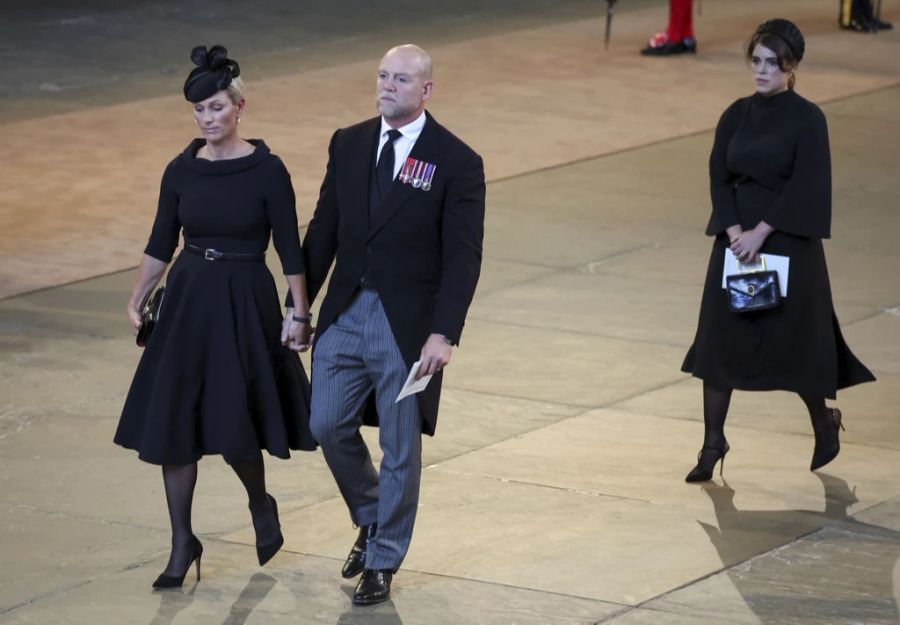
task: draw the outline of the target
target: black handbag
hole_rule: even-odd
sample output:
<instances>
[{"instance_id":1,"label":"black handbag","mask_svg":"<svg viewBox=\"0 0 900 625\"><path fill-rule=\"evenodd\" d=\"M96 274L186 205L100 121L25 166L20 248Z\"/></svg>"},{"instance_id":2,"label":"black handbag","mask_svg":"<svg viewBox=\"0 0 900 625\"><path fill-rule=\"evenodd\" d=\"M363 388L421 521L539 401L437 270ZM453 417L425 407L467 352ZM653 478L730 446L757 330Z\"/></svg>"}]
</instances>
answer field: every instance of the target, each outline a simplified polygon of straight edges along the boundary
<instances>
[{"instance_id":1,"label":"black handbag","mask_svg":"<svg viewBox=\"0 0 900 625\"><path fill-rule=\"evenodd\" d=\"M734 313L744 313L768 310L778 307L781 303L782 299L777 271L767 271L765 267L765 259L761 257L761 268L726 276L726 286L729 308ZM741 262L737 266L741 268Z\"/></svg>"},{"instance_id":2,"label":"black handbag","mask_svg":"<svg viewBox=\"0 0 900 625\"><path fill-rule=\"evenodd\" d=\"M149 298L142 311L142 317L141 324L136 337L136 344L140 347L144 347L149 339L159 318L163 302L166 287L162 286Z\"/></svg>"}]
</instances>

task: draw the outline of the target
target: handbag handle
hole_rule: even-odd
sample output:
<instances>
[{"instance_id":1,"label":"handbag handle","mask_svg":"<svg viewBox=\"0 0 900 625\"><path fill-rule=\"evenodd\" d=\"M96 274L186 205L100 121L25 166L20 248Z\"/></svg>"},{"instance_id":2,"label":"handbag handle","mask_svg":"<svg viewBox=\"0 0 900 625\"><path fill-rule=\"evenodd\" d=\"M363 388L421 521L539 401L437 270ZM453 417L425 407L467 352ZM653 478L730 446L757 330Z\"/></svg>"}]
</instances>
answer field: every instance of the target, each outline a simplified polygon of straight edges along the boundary
<instances>
[{"instance_id":1,"label":"handbag handle","mask_svg":"<svg viewBox=\"0 0 900 625\"><path fill-rule=\"evenodd\" d=\"M765 257L762 255L760 255L760 263L743 263L737 259L737 265L738 273L752 273L758 271L766 271L766 266ZM749 269L745 269L745 267L752 267ZM757 267L761 267L761 269L757 269Z\"/></svg>"}]
</instances>

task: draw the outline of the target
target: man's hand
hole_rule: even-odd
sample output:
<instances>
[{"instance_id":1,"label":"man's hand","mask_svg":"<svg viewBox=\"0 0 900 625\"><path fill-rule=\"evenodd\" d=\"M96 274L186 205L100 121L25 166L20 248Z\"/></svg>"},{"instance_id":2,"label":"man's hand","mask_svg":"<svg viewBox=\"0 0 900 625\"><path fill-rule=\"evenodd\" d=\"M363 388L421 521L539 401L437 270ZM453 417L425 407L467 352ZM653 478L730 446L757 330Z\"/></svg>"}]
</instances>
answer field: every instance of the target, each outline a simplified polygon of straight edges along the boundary
<instances>
[{"instance_id":1,"label":"man's hand","mask_svg":"<svg viewBox=\"0 0 900 625\"><path fill-rule=\"evenodd\" d=\"M313 329L310 323L298 322L290 321L288 326L286 346L294 351L303 352L307 351L311 346L311 340Z\"/></svg>"},{"instance_id":2,"label":"man's hand","mask_svg":"<svg viewBox=\"0 0 900 625\"><path fill-rule=\"evenodd\" d=\"M303 352L307 351L311 346L311 340L314 330L309 322L306 323L293 321L294 308L285 308L285 316L282 324L281 339L281 343L294 351Z\"/></svg>"},{"instance_id":3,"label":"man's hand","mask_svg":"<svg viewBox=\"0 0 900 625\"><path fill-rule=\"evenodd\" d=\"M416 379L420 379L424 376L436 373L442 369L449 363L452 351L452 346L446 343L440 334L430 334L427 340L421 351L420 358L421 364L417 374Z\"/></svg>"}]
</instances>

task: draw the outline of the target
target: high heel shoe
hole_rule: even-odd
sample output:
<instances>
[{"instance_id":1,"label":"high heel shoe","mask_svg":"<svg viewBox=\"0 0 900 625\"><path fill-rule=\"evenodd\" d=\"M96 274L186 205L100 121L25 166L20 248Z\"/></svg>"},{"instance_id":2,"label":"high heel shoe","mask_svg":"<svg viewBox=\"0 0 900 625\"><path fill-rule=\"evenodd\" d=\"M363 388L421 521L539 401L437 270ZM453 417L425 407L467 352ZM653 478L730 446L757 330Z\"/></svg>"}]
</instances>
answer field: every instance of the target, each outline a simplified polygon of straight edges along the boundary
<instances>
[{"instance_id":1,"label":"high heel shoe","mask_svg":"<svg viewBox=\"0 0 900 625\"><path fill-rule=\"evenodd\" d=\"M816 441L813 456L810 467L810 471L814 471L824 466L834 459L840 452L839 430L846 430L842 423L842 414L838 408L828 408L831 424L824 429L815 432Z\"/></svg>"},{"instance_id":2,"label":"high heel shoe","mask_svg":"<svg viewBox=\"0 0 900 625\"><path fill-rule=\"evenodd\" d=\"M171 576L163 574L159 575L152 585L153 589L161 589L178 588L182 587L184 578L190 569L192 564L196 563L196 575L198 583L200 579L200 567L203 550L203 546L196 537L192 535L192 556L187 568L183 574L179 576Z\"/></svg>"},{"instance_id":3,"label":"high heel shoe","mask_svg":"<svg viewBox=\"0 0 900 625\"><path fill-rule=\"evenodd\" d=\"M264 545L257 545L256 549L258 558L259 565L263 567L280 549L284 543L284 538L280 528L280 524L276 500L271 495L267 494L273 509L276 522L279 528L278 537L274 540Z\"/></svg>"},{"instance_id":4,"label":"high heel shoe","mask_svg":"<svg viewBox=\"0 0 900 625\"><path fill-rule=\"evenodd\" d=\"M698 460L697 464L689 473L684 480L689 483L702 482L711 480L716 463L721 461L720 468L720 477L723 473L725 456L730 451L730 447L726 440L722 448L704 446L698 454ZM709 452L714 453L713 461L709 468L704 467L701 461L704 452Z\"/></svg>"}]
</instances>

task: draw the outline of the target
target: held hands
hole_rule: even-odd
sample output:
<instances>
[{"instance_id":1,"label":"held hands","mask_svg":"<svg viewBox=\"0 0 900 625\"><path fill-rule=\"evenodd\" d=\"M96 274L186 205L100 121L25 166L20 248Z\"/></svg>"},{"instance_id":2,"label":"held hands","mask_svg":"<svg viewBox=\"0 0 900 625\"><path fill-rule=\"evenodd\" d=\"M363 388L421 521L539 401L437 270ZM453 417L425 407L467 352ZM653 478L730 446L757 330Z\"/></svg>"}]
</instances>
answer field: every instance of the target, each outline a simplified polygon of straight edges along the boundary
<instances>
[{"instance_id":1,"label":"held hands","mask_svg":"<svg viewBox=\"0 0 900 625\"><path fill-rule=\"evenodd\" d=\"M439 334L430 334L422 349L420 356L421 364L416 377L417 380L426 375L437 373L449 363L452 351L452 346L445 342L444 338Z\"/></svg>"},{"instance_id":2,"label":"held hands","mask_svg":"<svg viewBox=\"0 0 900 625\"><path fill-rule=\"evenodd\" d=\"M309 350L313 333L313 329L310 322L298 322L293 320L294 309L290 308L286 308L285 317L283 321L281 335L281 344L294 351L303 352Z\"/></svg>"},{"instance_id":3,"label":"held hands","mask_svg":"<svg viewBox=\"0 0 900 625\"><path fill-rule=\"evenodd\" d=\"M758 262L759 258L759 251L767 238L773 230L769 225L764 222L760 222L755 228L741 232L735 236L730 236L730 249L734 254L738 261L745 263L752 262Z\"/></svg>"}]
</instances>

